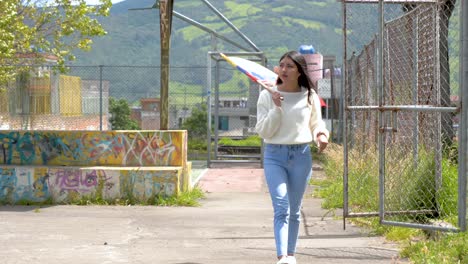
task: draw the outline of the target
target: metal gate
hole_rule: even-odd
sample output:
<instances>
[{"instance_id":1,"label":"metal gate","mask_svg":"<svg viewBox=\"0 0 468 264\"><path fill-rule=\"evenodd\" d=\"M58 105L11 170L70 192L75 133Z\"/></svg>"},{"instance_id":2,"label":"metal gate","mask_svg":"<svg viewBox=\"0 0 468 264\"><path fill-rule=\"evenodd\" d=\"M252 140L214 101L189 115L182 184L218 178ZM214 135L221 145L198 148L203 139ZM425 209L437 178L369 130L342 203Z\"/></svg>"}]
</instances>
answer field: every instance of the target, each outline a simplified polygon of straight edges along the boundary
<instances>
[{"instance_id":1,"label":"metal gate","mask_svg":"<svg viewBox=\"0 0 468 264\"><path fill-rule=\"evenodd\" d=\"M208 100L208 153L213 153L213 156L208 155L207 162L208 167L215 163L257 163L262 165L262 155L263 147L259 146L223 146L220 142L222 138L231 140L244 139L257 135L254 130L256 122L256 106L260 90L260 85L251 81L240 72L232 67L220 56L218 51L210 51L208 54L208 71L207 78ZM266 58L263 52L243 52L222 52L228 56L232 56L241 57L266 65ZM239 80L222 84L222 77L233 75L232 80ZM237 94L226 94L226 86L232 86L230 91L238 91ZM228 123L223 129L223 117ZM214 73L214 83L212 83L212 70ZM213 68L211 65L214 60L215 64Z\"/></svg>"},{"instance_id":2,"label":"metal gate","mask_svg":"<svg viewBox=\"0 0 468 264\"><path fill-rule=\"evenodd\" d=\"M344 124L344 218L353 217L378 216L382 224L437 230L454 231L466 228L466 168L457 164L466 154L466 147L457 147L459 143L457 131L461 109L455 99L462 97L460 70L460 9L458 1L353 1L345 0L343 4L344 59L345 73Z\"/></svg>"}]
</instances>

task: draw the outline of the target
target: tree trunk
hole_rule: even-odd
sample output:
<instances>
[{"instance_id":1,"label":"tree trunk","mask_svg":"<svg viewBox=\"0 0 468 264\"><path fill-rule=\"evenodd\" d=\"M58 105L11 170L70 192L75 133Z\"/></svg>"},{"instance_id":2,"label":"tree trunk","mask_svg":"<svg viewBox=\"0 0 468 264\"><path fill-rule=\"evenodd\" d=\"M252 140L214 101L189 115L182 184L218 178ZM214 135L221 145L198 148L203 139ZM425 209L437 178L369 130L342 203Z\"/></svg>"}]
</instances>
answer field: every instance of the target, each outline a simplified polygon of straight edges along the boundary
<instances>
[{"instance_id":1,"label":"tree trunk","mask_svg":"<svg viewBox=\"0 0 468 264\"><path fill-rule=\"evenodd\" d=\"M173 4L174 0L156 0L159 1L160 17L160 37L161 61L160 80L161 84L160 91L160 129L165 130L169 129L169 113L168 109L169 69L170 40L172 23Z\"/></svg>"}]
</instances>

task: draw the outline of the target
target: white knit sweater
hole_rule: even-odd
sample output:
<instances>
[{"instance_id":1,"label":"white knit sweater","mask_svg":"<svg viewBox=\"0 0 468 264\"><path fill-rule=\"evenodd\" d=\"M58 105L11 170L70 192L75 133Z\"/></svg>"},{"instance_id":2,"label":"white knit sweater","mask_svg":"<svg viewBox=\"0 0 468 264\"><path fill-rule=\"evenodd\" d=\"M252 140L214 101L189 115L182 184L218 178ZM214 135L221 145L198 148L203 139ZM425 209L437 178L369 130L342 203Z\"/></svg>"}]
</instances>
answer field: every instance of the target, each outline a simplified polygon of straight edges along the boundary
<instances>
[{"instance_id":1,"label":"white knit sweater","mask_svg":"<svg viewBox=\"0 0 468 264\"><path fill-rule=\"evenodd\" d=\"M303 87L301 92L280 92L285 99L281 102L281 107L277 107L273 102L271 94L266 89L260 93L257 105L257 117L256 132L263 138L265 143L276 144L301 144L305 143L316 142L318 133L325 133L328 139L329 133L322 118L320 100L315 91L311 90L311 104L308 103L307 96L307 89ZM277 86L272 89L277 90Z\"/></svg>"}]
</instances>

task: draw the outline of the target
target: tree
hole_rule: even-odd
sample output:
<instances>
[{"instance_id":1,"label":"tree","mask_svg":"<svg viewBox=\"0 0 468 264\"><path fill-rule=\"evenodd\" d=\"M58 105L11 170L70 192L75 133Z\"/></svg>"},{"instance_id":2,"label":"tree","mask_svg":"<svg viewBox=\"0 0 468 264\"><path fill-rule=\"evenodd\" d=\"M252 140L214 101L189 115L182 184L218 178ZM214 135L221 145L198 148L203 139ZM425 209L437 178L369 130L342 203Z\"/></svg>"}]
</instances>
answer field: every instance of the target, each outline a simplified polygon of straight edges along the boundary
<instances>
[{"instance_id":1,"label":"tree","mask_svg":"<svg viewBox=\"0 0 468 264\"><path fill-rule=\"evenodd\" d=\"M120 99L118 100L110 96L109 101L109 111L111 115L110 121L112 126L112 130L138 130L140 129L137 123L130 118L131 111L130 107L128 103L125 99Z\"/></svg>"},{"instance_id":2,"label":"tree","mask_svg":"<svg viewBox=\"0 0 468 264\"><path fill-rule=\"evenodd\" d=\"M188 131L189 138L194 139L205 139L206 141L207 135L207 120L208 116L207 111L207 107L204 103L199 107L193 107L191 116L186 119L185 120L182 125L182 129L184 129Z\"/></svg>"},{"instance_id":3,"label":"tree","mask_svg":"<svg viewBox=\"0 0 468 264\"><path fill-rule=\"evenodd\" d=\"M53 55L57 57L58 66L63 70L65 61L71 61L75 59L72 51L76 49L91 50L93 36L104 36L106 32L96 18L100 16L108 16L112 5L111 0L100 0L101 5L93 6L87 6L85 0L0 0L0 83L7 81L16 73L16 68L6 66L20 63L18 54L39 53L44 53ZM42 56L36 56L36 63L40 62Z\"/></svg>"}]
</instances>

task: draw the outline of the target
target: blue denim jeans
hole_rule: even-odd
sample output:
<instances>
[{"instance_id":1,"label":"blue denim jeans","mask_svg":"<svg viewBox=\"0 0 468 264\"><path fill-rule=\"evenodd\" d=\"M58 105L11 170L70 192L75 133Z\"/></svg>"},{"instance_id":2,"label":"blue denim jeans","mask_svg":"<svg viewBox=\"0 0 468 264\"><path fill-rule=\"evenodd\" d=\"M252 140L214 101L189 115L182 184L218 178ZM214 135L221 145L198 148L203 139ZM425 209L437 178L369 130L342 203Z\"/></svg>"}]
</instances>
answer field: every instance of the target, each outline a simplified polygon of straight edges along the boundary
<instances>
[{"instance_id":1,"label":"blue denim jeans","mask_svg":"<svg viewBox=\"0 0 468 264\"><path fill-rule=\"evenodd\" d=\"M274 213L274 233L276 245L277 255L278 256L295 254L299 230L300 222L302 199L312 173L312 159L309 144L288 145L266 144L264 150L264 169L266 180L268 186L272 201Z\"/></svg>"}]
</instances>

